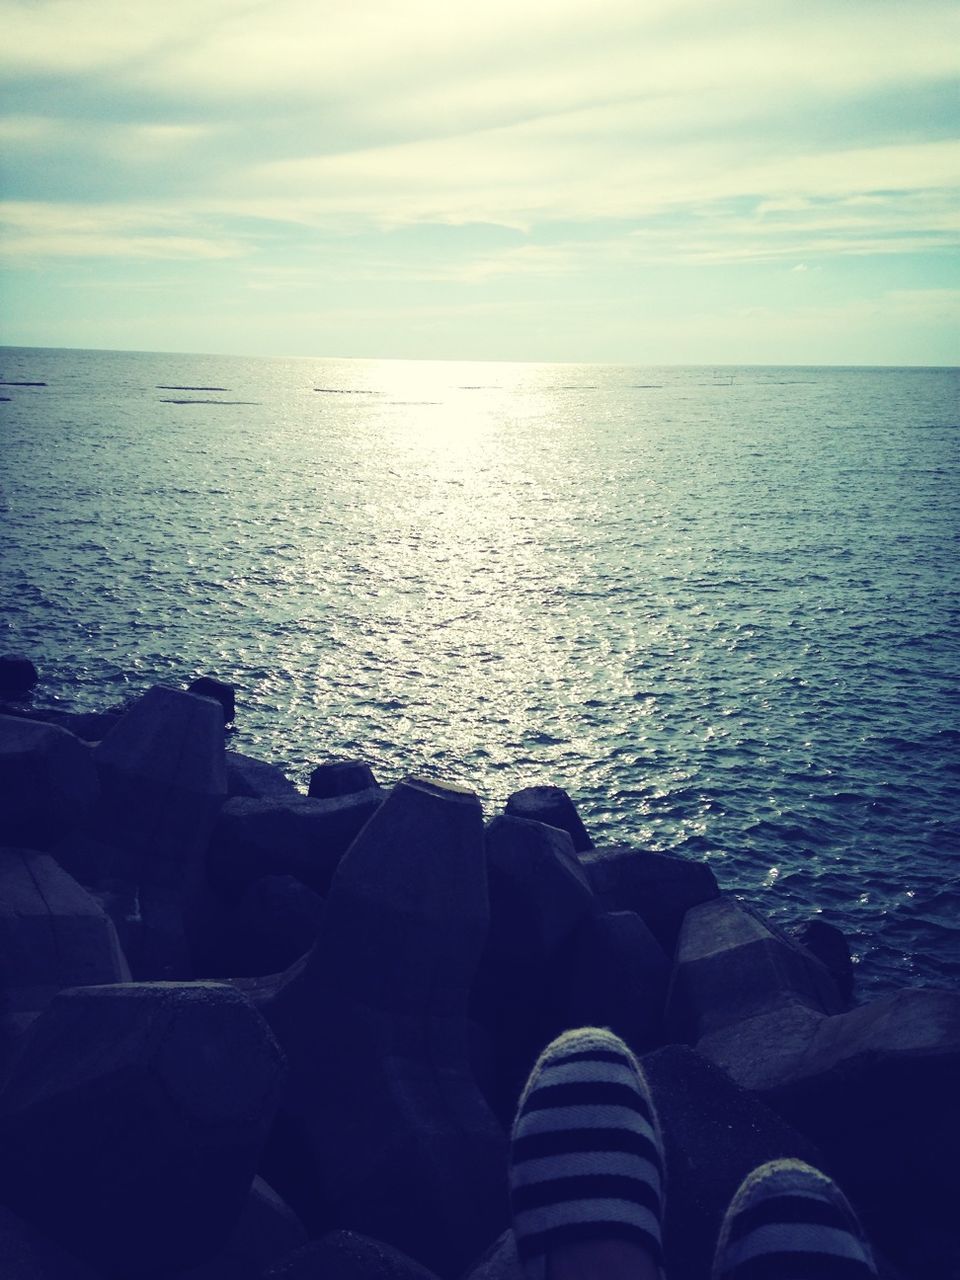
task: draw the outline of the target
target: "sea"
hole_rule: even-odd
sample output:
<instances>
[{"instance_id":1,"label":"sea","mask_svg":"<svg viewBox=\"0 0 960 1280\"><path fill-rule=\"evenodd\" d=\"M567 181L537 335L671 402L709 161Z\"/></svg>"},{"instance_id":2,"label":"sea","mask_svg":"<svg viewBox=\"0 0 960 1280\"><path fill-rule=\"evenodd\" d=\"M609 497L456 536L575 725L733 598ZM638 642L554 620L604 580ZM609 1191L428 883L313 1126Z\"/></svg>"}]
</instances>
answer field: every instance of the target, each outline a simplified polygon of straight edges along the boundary
<instances>
[{"instance_id":1,"label":"sea","mask_svg":"<svg viewBox=\"0 0 960 1280\"><path fill-rule=\"evenodd\" d=\"M29 654L42 672L35 703L81 710L109 708L159 682L179 685L207 673L235 683L239 708L230 747L279 764L301 785L322 760L363 757L387 786L409 773L450 780L476 790L491 817L515 789L550 782L570 792L596 844L623 843L709 862L720 884L785 927L816 917L842 928L853 950L861 999L909 986L956 988L960 979L960 521L960 370L939 368L679 367L244 357L0 348L0 651Z\"/></svg>"}]
</instances>

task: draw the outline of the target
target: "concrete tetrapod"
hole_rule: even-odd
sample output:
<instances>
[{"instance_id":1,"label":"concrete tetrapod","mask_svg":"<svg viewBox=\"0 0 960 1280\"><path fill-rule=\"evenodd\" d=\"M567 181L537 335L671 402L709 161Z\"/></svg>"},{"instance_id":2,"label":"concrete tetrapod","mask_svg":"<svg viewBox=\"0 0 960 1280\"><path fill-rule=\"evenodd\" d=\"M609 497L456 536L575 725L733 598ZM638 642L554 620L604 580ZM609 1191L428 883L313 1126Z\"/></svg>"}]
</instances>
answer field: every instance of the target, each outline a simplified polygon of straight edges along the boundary
<instances>
[{"instance_id":1,"label":"concrete tetrapod","mask_svg":"<svg viewBox=\"0 0 960 1280\"><path fill-rule=\"evenodd\" d=\"M435 1275L420 1264L392 1247L350 1231L337 1231L312 1242L283 1259L266 1273L264 1280L369 1280L436 1280Z\"/></svg>"},{"instance_id":2,"label":"concrete tetrapod","mask_svg":"<svg viewBox=\"0 0 960 1280\"><path fill-rule=\"evenodd\" d=\"M243 1212L223 1248L208 1263L163 1278L165 1280L261 1280L265 1271L307 1242L306 1232L292 1211L267 1183L257 1176L253 1182Z\"/></svg>"},{"instance_id":3,"label":"concrete tetrapod","mask_svg":"<svg viewBox=\"0 0 960 1280\"><path fill-rule=\"evenodd\" d=\"M61 992L35 1025L0 1097L0 1199L51 1239L113 1280L160 1276L201 1263L222 1247L244 1208L279 1095L284 1061L271 1033L248 1000L229 986L210 983L172 984L158 983L75 988Z\"/></svg>"},{"instance_id":4,"label":"concrete tetrapod","mask_svg":"<svg viewBox=\"0 0 960 1280\"><path fill-rule=\"evenodd\" d=\"M14 1035L37 1016L63 987L129 982L130 974L112 922L95 899L48 855L27 850L1 849L0 856L0 988L2 992L3 1030Z\"/></svg>"},{"instance_id":5,"label":"concrete tetrapod","mask_svg":"<svg viewBox=\"0 0 960 1280\"><path fill-rule=\"evenodd\" d=\"M0 714L0 843L44 850L89 817L99 793L97 774L89 748L65 729L37 721Z\"/></svg>"},{"instance_id":6,"label":"concrete tetrapod","mask_svg":"<svg viewBox=\"0 0 960 1280\"><path fill-rule=\"evenodd\" d=\"M505 806L506 815L535 821L564 830L570 836L576 853L588 851L594 847L571 798L565 790L556 786L532 786L511 794Z\"/></svg>"},{"instance_id":7,"label":"concrete tetrapod","mask_svg":"<svg viewBox=\"0 0 960 1280\"><path fill-rule=\"evenodd\" d=\"M394 1245L445 1277L457 1273L504 1225L506 1218L506 1139L472 1077L467 1050L467 1006L489 919L480 801L470 793L414 779L398 784L359 835L340 864L327 896L320 935L311 953L261 1005L288 1056L290 1079L268 1177L315 1233L318 1222L354 1230Z\"/></svg>"},{"instance_id":8,"label":"concrete tetrapod","mask_svg":"<svg viewBox=\"0 0 960 1280\"><path fill-rule=\"evenodd\" d=\"M820 1014L841 1013L847 1006L827 968L813 955L788 939L760 914L725 893L719 897L691 908L686 914L677 944L666 1024L679 1038L695 1043L716 1030L761 1013L780 1010L789 1003L804 1006Z\"/></svg>"},{"instance_id":9,"label":"concrete tetrapod","mask_svg":"<svg viewBox=\"0 0 960 1280\"><path fill-rule=\"evenodd\" d=\"M277 796L296 797L299 793L295 785L277 766L229 749L225 754L227 787L228 796L267 799Z\"/></svg>"},{"instance_id":10,"label":"concrete tetrapod","mask_svg":"<svg viewBox=\"0 0 960 1280\"><path fill-rule=\"evenodd\" d=\"M490 925L471 1001L471 1012L490 1034L495 1058L494 1104L504 1124L510 1124L525 1077L545 1044L569 1024L559 1022L556 1001L550 998L558 969L566 973L570 939L593 908L593 895L567 832L545 824L511 816L498 816L489 823L485 833L490 899Z\"/></svg>"},{"instance_id":11,"label":"concrete tetrapod","mask_svg":"<svg viewBox=\"0 0 960 1280\"><path fill-rule=\"evenodd\" d=\"M225 900L239 900L250 884L266 875L292 875L323 895L343 854L384 799L387 793L377 787L328 800L295 795L262 798L234 797L223 805L212 833L207 861L210 884Z\"/></svg>"},{"instance_id":12,"label":"concrete tetrapod","mask_svg":"<svg viewBox=\"0 0 960 1280\"><path fill-rule=\"evenodd\" d=\"M642 917L668 957L673 955L678 933L685 914L691 908L719 896L719 888L712 870L707 864L682 857L617 845L593 849L579 855L602 909L614 912L630 910Z\"/></svg>"},{"instance_id":13,"label":"concrete tetrapod","mask_svg":"<svg viewBox=\"0 0 960 1280\"><path fill-rule=\"evenodd\" d=\"M154 686L132 706L94 751L102 793L96 828L97 836L118 851L111 878L137 888L137 933L123 939L132 970L137 978L176 978L193 976L187 939L189 919L199 900L204 874L204 856L215 818L227 794L222 709L216 701L164 686Z\"/></svg>"},{"instance_id":14,"label":"concrete tetrapod","mask_svg":"<svg viewBox=\"0 0 960 1280\"><path fill-rule=\"evenodd\" d=\"M755 1092L819 1145L858 1202L870 1234L919 1275L940 1278L960 1274L960 1240L956 1228L956 1156L960 1138L960 994L950 991L910 989L835 1016L824 1016L794 1003L723 1028L703 1038L696 1048L726 1070L739 1084Z\"/></svg>"}]
</instances>

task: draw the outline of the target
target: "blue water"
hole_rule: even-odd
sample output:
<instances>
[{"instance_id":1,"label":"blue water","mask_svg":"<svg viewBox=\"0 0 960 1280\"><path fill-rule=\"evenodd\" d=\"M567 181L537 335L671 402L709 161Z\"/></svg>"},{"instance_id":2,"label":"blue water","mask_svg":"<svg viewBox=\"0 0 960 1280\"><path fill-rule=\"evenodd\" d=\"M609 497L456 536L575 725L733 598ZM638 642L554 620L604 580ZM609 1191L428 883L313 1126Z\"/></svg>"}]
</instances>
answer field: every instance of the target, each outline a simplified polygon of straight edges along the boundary
<instances>
[{"instance_id":1,"label":"blue water","mask_svg":"<svg viewBox=\"0 0 960 1280\"><path fill-rule=\"evenodd\" d=\"M621 841L709 860L720 882L786 924L816 913L848 932L866 996L904 984L954 986L960 976L960 714L958 710L958 374L957 370L690 368L297 360L8 349L0 352L0 379L47 383L45 387L0 387L3 616L0 649L27 651L42 669L41 701L97 709L151 685L213 672L238 685L237 748L280 763L300 782L320 759L357 753L388 783L411 771L453 778L474 787L491 813L511 790L545 780L567 787L597 841Z\"/></svg>"}]
</instances>

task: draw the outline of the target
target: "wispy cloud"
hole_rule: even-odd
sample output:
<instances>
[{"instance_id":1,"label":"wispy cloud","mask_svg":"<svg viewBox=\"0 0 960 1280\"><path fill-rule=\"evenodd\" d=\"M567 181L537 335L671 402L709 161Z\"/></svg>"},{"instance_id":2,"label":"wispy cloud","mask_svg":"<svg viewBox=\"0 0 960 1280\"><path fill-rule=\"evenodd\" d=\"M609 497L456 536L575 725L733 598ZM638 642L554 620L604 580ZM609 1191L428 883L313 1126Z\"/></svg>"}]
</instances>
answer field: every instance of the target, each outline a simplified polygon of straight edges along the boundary
<instances>
[{"instance_id":1,"label":"wispy cloud","mask_svg":"<svg viewBox=\"0 0 960 1280\"><path fill-rule=\"evenodd\" d=\"M942 256L960 240L960 151L951 104L960 58L960 9L937 0L905 5L874 1L704 0L492 0L473 8L440 0L363 0L320 6L308 0L0 0L0 77L6 109L0 112L0 249L6 262L36 268L66 259L243 263L250 281L280 280L295 257L299 273L371 288L377 280L475 290L658 266L819 266L826 261Z\"/></svg>"},{"instance_id":2,"label":"wispy cloud","mask_svg":"<svg viewBox=\"0 0 960 1280\"><path fill-rule=\"evenodd\" d=\"M0 254L9 258L41 259L45 257L125 257L159 259L215 259L237 257L247 251L241 241L231 237L214 237L194 232L189 217L167 210L154 210L123 206L104 207L22 202L0 202Z\"/></svg>"}]
</instances>

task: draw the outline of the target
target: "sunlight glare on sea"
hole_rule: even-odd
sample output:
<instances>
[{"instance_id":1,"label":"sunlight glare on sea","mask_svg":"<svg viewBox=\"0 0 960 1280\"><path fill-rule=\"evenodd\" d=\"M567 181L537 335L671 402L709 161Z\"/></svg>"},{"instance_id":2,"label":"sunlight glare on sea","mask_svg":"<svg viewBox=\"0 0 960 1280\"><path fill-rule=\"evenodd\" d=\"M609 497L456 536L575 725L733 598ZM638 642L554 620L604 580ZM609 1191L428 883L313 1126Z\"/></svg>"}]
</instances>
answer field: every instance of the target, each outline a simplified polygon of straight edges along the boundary
<instances>
[{"instance_id":1,"label":"sunlight glare on sea","mask_svg":"<svg viewBox=\"0 0 960 1280\"><path fill-rule=\"evenodd\" d=\"M43 671L38 697L66 708L104 708L159 681L180 684L207 672L236 683L239 712L231 747L279 763L302 785L320 759L359 755L386 785L413 771L473 787L491 815L513 789L553 781L571 792L596 842L619 841L708 860L722 883L786 924L814 913L845 928L856 950L865 992L910 983L953 985L960 976L957 663L960 632L957 371L912 369L646 368L620 366L271 359L100 352L5 350L2 377L46 385L4 389L0 475L4 525L2 649L27 652Z\"/></svg>"}]
</instances>

